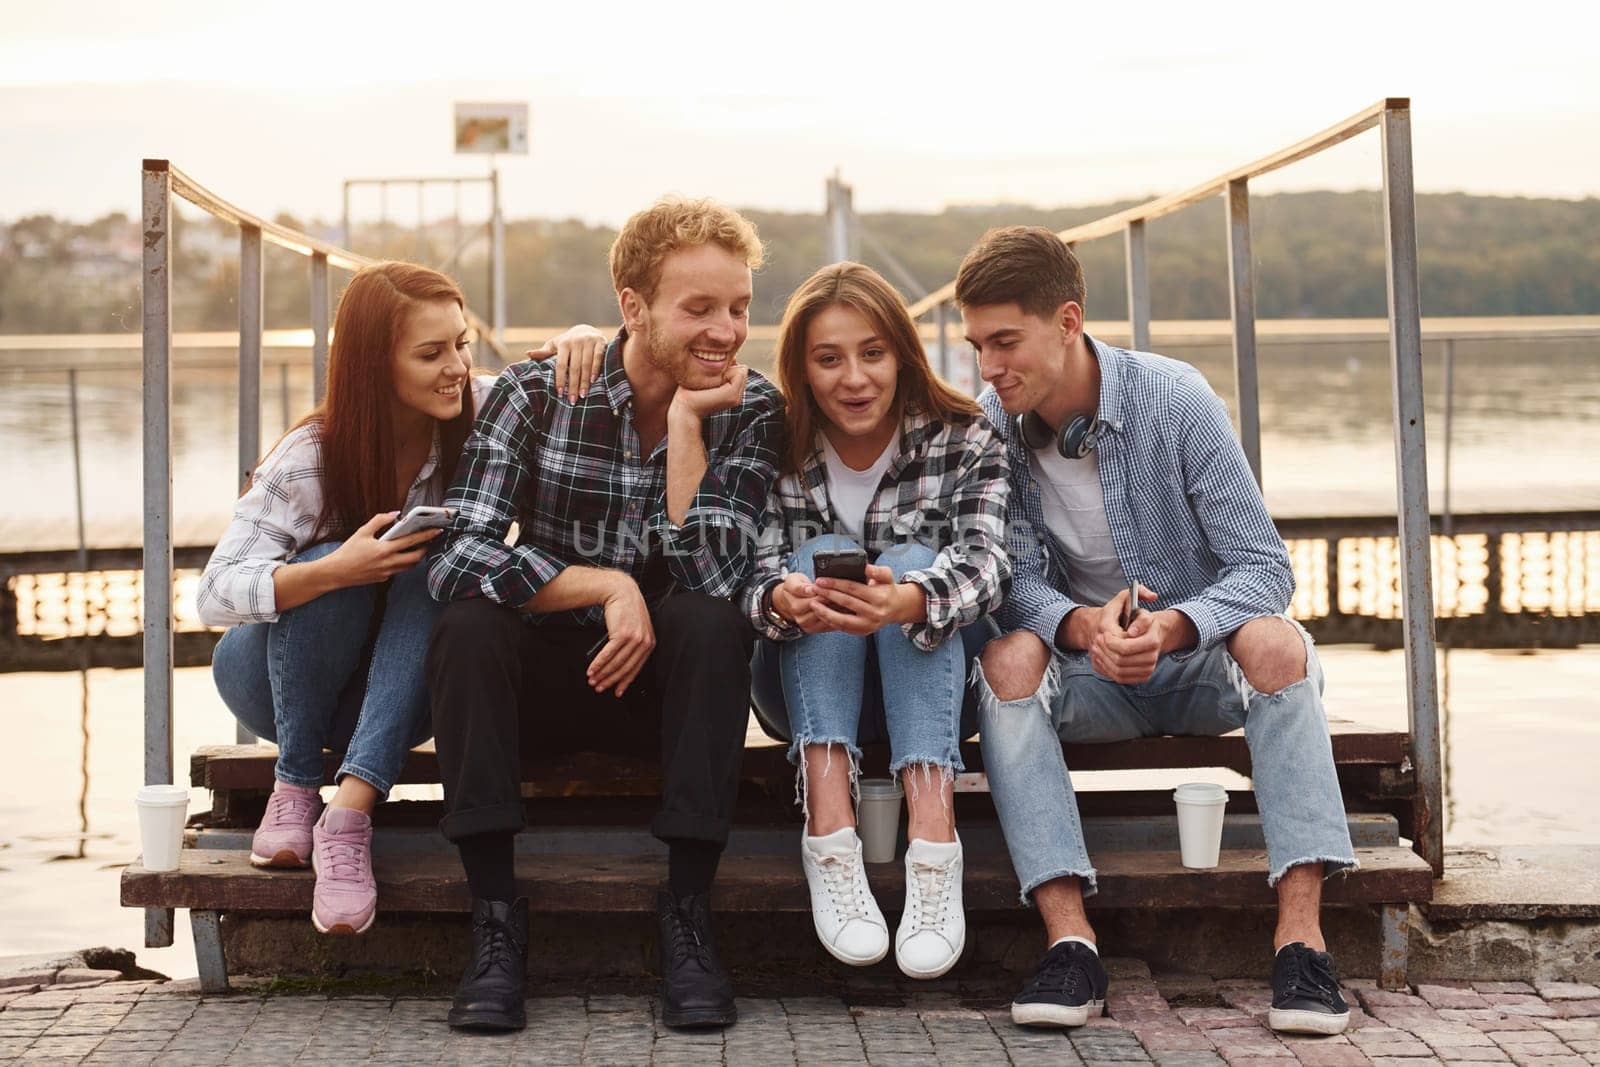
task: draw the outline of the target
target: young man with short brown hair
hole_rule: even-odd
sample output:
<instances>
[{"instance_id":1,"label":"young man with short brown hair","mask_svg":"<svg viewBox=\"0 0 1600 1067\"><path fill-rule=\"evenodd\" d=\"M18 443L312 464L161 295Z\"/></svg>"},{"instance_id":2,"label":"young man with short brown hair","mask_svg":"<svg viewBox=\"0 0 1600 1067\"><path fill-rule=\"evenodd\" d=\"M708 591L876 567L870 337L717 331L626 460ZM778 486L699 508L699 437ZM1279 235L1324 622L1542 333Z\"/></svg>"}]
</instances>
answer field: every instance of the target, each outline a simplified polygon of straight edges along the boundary
<instances>
[{"instance_id":1,"label":"young man with short brown hair","mask_svg":"<svg viewBox=\"0 0 1600 1067\"><path fill-rule=\"evenodd\" d=\"M1216 735L1243 726L1279 905L1270 1024L1274 1029L1327 1034L1342 1031L1349 1017L1318 921L1322 878L1355 865L1321 699L1322 671L1308 634L1285 613L1295 585L1287 554L1249 469L1223 404L1194 367L1164 357L1111 347L1085 334L1083 273L1069 247L1047 229L1014 227L990 232L969 252L957 275L956 298L988 388L979 402L1005 438L1010 466L1012 589L998 616L1006 635L988 644L980 660L980 726L985 770L1023 894L1038 907L1052 944L1037 973L1012 1003L1013 1019L1029 1025L1080 1026L1104 1004L1107 983L1083 901L1097 889L1060 741L1105 742L1165 734ZM1131 582L1143 604L1129 604Z\"/></svg>"}]
</instances>

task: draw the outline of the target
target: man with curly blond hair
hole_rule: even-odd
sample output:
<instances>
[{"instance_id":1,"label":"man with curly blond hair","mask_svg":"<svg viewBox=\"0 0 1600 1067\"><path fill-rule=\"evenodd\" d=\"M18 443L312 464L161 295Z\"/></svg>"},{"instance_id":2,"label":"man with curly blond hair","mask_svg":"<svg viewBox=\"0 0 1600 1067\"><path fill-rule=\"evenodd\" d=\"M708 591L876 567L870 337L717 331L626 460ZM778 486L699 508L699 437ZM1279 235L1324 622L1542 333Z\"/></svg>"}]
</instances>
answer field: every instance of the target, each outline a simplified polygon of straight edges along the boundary
<instances>
[{"instance_id":1,"label":"man with curly blond hair","mask_svg":"<svg viewBox=\"0 0 1600 1067\"><path fill-rule=\"evenodd\" d=\"M709 891L730 827L748 714L753 633L733 601L752 565L756 529L781 449L782 403L776 387L735 359L747 333L753 271L762 261L761 244L748 220L714 201L667 198L628 219L609 253L623 326L605 351L595 385L579 396L563 395L554 362L522 362L502 373L466 444L447 504L456 513L429 573L434 596L448 603L434 632L427 668L446 812L440 829L459 848L473 898L472 958L448 1018L458 1029L521 1029L529 904L517 894L513 837L523 825L520 756L533 751L589 750L660 751L664 795L650 830L669 847L669 885L658 894L664 1021L671 1026L723 1026L735 1021L733 992L710 937Z\"/></svg>"}]
</instances>

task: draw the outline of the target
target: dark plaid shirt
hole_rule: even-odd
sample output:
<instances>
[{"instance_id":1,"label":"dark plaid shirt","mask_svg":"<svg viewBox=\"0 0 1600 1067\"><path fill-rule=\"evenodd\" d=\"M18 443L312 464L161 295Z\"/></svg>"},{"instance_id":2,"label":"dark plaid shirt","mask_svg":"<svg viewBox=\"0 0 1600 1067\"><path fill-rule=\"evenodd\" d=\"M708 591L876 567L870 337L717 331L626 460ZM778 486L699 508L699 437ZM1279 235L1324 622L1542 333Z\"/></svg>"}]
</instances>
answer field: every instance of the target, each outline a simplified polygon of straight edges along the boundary
<instances>
[{"instance_id":1,"label":"dark plaid shirt","mask_svg":"<svg viewBox=\"0 0 1600 1067\"><path fill-rule=\"evenodd\" d=\"M752 369L741 404L704 419L702 430L709 465L680 527L665 514L667 436L645 457L634 424L632 390L622 365L623 333L606 350L597 386L573 404L553 386L554 360L517 363L503 372L476 420L445 503L457 512L429 569L431 594L443 601L481 596L517 608L571 564L625 571L644 585L664 568L669 585L728 599L738 592L753 564L758 522L776 471L783 427L782 398L774 386ZM534 617L602 625L600 606ZM505 543L513 521L519 529L513 546Z\"/></svg>"}]
</instances>

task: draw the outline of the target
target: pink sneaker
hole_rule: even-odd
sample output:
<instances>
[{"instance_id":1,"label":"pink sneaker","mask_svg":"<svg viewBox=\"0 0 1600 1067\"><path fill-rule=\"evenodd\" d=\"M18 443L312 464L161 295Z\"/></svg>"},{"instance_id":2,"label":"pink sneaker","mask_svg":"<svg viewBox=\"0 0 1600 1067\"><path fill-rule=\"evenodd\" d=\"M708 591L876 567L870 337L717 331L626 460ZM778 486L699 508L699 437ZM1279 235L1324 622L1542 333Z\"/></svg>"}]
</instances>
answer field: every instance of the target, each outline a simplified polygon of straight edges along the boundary
<instances>
[{"instance_id":1,"label":"pink sneaker","mask_svg":"<svg viewBox=\"0 0 1600 1067\"><path fill-rule=\"evenodd\" d=\"M313 898L312 920L317 931L327 934L363 934L374 921L377 896L371 861L371 818L366 814L353 809L328 807L314 826L313 866L317 875Z\"/></svg>"},{"instance_id":2,"label":"pink sneaker","mask_svg":"<svg viewBox=\"0 0 1600 1067\"><path fill-rule=\"evenodd\" d=\"M277 781L268 801L264 816L253 837L250 858L252 864L259 867L303 868L310 863L313 843L312 829L323 806L317 789Z\"/></svg>"}]
</instances>

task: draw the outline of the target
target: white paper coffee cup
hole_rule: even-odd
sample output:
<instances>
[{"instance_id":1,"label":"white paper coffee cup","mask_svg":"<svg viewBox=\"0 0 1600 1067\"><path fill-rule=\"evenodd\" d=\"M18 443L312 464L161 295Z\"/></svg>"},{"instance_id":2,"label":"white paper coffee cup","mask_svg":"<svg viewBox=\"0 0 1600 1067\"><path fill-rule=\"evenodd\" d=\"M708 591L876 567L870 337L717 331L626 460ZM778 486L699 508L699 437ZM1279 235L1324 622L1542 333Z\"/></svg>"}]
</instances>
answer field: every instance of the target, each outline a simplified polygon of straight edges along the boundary
<instances>
[{"instance_id":1,"label":"white paper coffee cup","mask_svg":"<svg viewBox=\"0 0 1600 1067\"><path fill-rule=\"evenodd\" d=\"M1177 815L1182 866L1187 868L1202 869L1214 868L1218 865L1227 794L1222 786L1206 783L1186 783L1175 788L1174 797Z\"/></svg>"},{"instance_id":2,"label":"white paper coffee cup","mask_svg":"<svg viewBox=\"0 0 1600 1067\"><path fill-rule=\"evenodd\" d=\"M136 795L143 865L148 871L172 871L178 868L189 799L187 787L172 785L148 785L141 788Z\"/></svg>"},{"instance_id":3,"label":"white paper coffee cup","mask_svg":"<svg viewBox=\"0 0 1600 1067\"><path fill-rule=\"evenodd\" d=\"M859 802L858 821L864 861L868 863L887 863L895 860L900 814L904 794L903 789L896 780L887 778L862 778L858 782Z\"/></svg>"}]
</instances>

